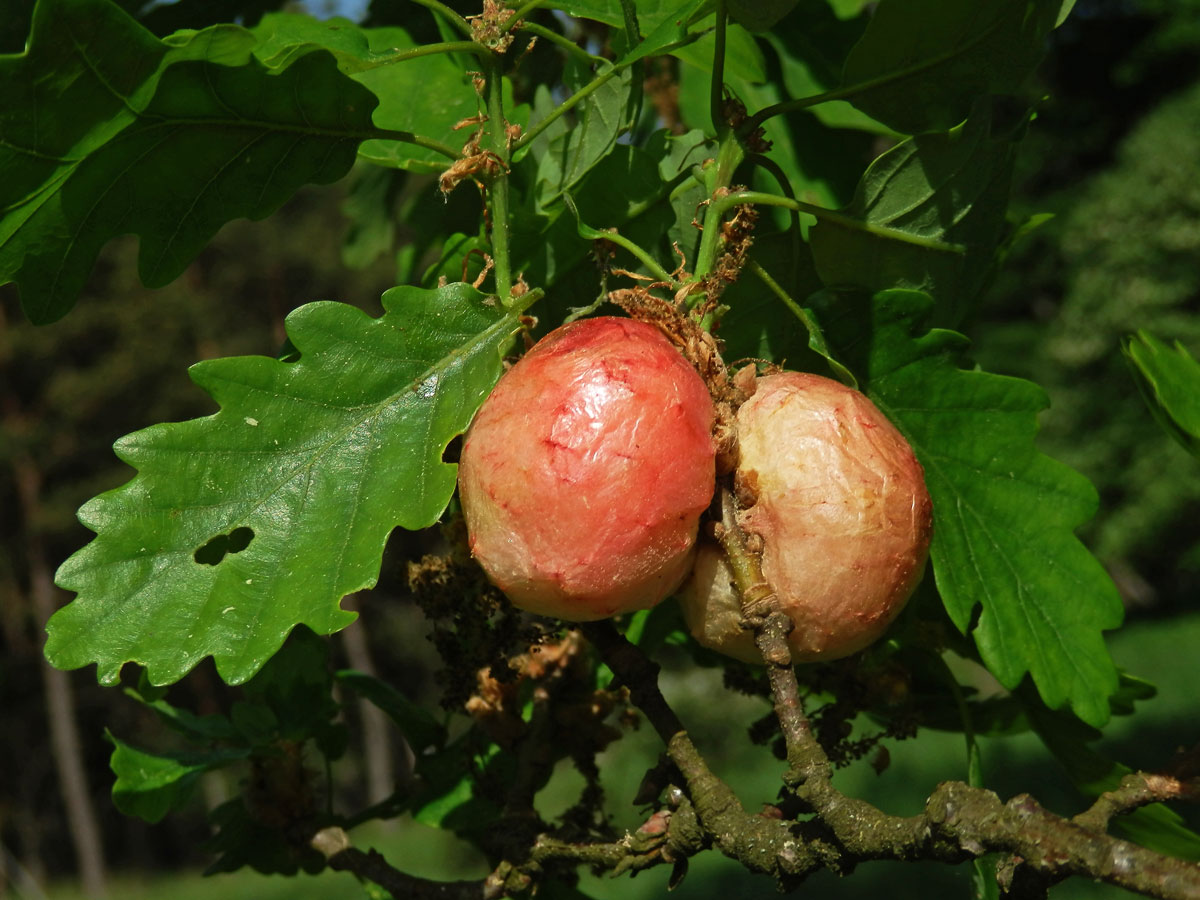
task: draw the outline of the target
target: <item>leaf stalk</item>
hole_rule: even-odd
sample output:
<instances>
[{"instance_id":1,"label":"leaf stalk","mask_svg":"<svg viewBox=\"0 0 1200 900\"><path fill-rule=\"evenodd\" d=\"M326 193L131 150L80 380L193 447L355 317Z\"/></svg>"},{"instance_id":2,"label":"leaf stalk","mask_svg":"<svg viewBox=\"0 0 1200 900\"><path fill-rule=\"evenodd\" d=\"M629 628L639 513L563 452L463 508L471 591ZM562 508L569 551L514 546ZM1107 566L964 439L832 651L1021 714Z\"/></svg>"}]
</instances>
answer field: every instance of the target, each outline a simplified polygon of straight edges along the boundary
<instances>
[{"instance_id":1,"label":"leaf stalk","mask_svg":"<svg viewBox=\"0 0 1200 900\"><path fill-rule=\"evenodd\" d=\"M486 88L486 99L490 126L489 131L491 150L500 162L500 170L489 187L488 194L491 218L492 255L495 266L494 274L496 291L506 309L512 305L512 280L509 241L509 192L508 173L510 154L502 99L503 83L499 67L495 60L490 60Z\"/></svg>"}]
</instances>

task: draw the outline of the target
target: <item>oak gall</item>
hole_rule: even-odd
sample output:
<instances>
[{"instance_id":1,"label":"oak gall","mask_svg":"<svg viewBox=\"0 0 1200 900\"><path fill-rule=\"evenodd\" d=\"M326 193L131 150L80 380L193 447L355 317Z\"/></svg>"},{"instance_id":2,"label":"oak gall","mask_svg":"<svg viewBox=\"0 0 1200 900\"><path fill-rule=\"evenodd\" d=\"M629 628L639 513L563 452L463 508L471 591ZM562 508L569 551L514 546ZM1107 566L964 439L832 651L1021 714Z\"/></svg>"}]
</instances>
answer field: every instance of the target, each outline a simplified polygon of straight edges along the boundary
<instances>
[{"instance_id":1,"label":"oak gall","mask_svg":"<svg viewBox=\"0 0 1200 900\"><path fill-rule=\"evenodd\" d=\"M756 379L753 393L736 415L740 457L734 480L743 508L738 520L744 532L761 540L762 573L777 595L778 607L794 621L788 640L794 662L828 660L850 655L876 640L898 615L922 576L932 531L932 508L921 467L905 438L865 395L829 379L807 373L785 372ZM688 627L700 643L747 662L762 662L750 632L741 627L740 602L722 551L708 544L700 548L693 575L681 597Z\"/></svg>"},{"instance_id":2,"label":"oak gall","mask_svg":"<svg viewBox=\"0 0 1200 900\"><path fill-rule=\"evenodd\" d=\"M705 385L690 364L654 326L628 319L601 316L568 324L547 335L501 378L465 435L459 470L459 485L471 551L491 579L519 609L572 621L594 620L655 605L677 587L690 571L699 519L714 491L713 405Z\"/></svg>"}]
</instances>

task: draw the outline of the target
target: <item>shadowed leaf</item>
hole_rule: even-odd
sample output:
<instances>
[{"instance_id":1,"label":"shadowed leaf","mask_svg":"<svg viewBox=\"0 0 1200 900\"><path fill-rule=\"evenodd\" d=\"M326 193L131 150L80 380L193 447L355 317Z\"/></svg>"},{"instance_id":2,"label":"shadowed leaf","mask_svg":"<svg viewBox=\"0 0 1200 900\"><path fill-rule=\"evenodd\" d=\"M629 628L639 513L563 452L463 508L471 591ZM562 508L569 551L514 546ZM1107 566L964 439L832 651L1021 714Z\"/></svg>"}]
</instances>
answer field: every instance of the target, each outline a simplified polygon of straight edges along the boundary
<instances>
[{"instance_id":1,"label":"shadowed leaf","mask_svg":"<svg viewBox=\"0 0 1200 900\"><path fill-rule=\"evenodd\" d=\"M17 281L27 315L39 324L59 318L71 308L103 245L118 234L135 233L141 238L139 273L146 286L158 287L176 278L223 224L236 217L262 218L273 212L304 183L329 183L347 173L359 142L373 133L369 118L375 101L369 92L338 73L328 54L307 55L277 74L248 56L254 40L244 29L223 25L167 43L158 41L118 9L100 0L45 0L38 7L28 52L0 59L0 87L8 98L1 120L0 165L7 175L0 189L0 282Z\"/></svg>"},{"instance_id":2,"label":"shadowed leaf","mask_svg":"<svg viewBox=\"0 0 1200 900\"><path fill-rule=\"evenodd\" d=\"M1005 687L1015 688L1028 671L1047 707L1067 705L1087 723L1100 726L1109 718L1109 698L1117 688L1117 674L1101 633L1120 625L1124 610L1112 580L1073 532L1096 512L1096 491L1082 476L1036 450L1037 415L1047 406L1044 393L1032 382L959 368L967 341L959 333L922 327L929 314L929 297L915 292L889 290L868 303L849 296L817 296L823 325L841 360L856 372L870 397L910 441L923 467L934 510L934 533L931 556L937 586L950 617L961 631L972 633L984 663Z\"/></svg>"}]
</instances>

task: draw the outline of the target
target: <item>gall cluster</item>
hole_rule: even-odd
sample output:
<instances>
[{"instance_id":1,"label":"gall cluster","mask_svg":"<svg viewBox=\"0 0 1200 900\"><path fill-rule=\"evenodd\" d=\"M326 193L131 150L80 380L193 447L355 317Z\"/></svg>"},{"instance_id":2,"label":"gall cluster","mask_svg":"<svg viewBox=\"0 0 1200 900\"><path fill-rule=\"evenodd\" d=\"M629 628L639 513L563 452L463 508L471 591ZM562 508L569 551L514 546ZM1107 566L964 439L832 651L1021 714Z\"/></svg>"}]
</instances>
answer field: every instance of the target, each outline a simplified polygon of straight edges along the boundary
<instances>
[{"instance_id":1,"label":"gall cluster","mask_svg":"<svg viewBox=\"0 0 1200 900\"><path fill-rule=\"evenodd\" d=\"M656 327L636 320L603 316L567 324L542 339L503 376L479 411L464 440L459 469L459 487L472 553L495 585L520 609L569 621L595 620L653 606L676 593L689 627L698 642L740 659L760 662L751 634L741 625L741 602L722 549L696 536L715 493L714 407L707 387L691 365ZM783 372L754 379L735 419L740 458L732 480L742 506L737 521L755 549L778 606L795 623L788 639L796 661L829 660L855 653L879 637L900 611L923 574L931 532L931 505L922 470L906 440L866 396L835 381L807 373Z\"/></svg>"}]
</instances>

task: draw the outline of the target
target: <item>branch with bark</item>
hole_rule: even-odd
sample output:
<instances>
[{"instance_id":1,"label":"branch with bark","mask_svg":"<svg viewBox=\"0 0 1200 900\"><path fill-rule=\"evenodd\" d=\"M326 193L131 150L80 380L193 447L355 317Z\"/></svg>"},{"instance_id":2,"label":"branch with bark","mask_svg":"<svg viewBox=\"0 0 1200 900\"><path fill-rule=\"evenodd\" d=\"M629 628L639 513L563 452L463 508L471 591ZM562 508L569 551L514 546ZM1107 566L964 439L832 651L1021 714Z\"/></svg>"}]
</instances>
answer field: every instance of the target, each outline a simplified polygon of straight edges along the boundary
<instances>
[{"instance_id":1,"label":"branch with bark","mask_svg":"<svg viewBox=\"0 0 1200 900\"><path fill-rule=\"evenodd\" d=\"M785 743L788 768L783 777L787 818L747 811L730 786L713 773L658 687L659 667L606 620L579 627L663 741L672 781L665 804L636 831L614 841L576 843L545 832L536 835L523 853L511 854L485 880L443 883L414 878L391 867L378 853L357 851L341 829L323 829L312 841L334 868L348 870L403 897L495 899L525 893L553 866L585 866L617 874L668 864L675 866L672 885L685 874L687 858L713 848L753 872L771 875L783 889L791 889L822 868L844 875L866 860L935 861L957 865L995 852L1005 855L996 872L1001 889L1010 897L1043 898L1051 886L1073 875L1106 882L1146 896L1175 900L1200 897L1200 865L1169 857L1107 834L1111 819L1153 802L1200 799L1200 779L1187 757L1169 774L1133 773L1072 819L1046 811L1027 793L1003 802L994 792L959 782L943 782L931 793L920 816L892 816L863 800L845 795L832 784L832 763L809 725L787 640L791 620L775 608L774 596L737 523L735 498L722 489L722 520L716 529L743 598L743 616L765 661L775 711Z\"/></svg>"}]
</instances>

